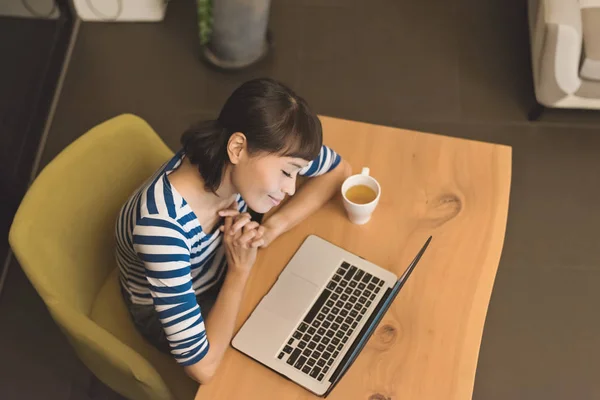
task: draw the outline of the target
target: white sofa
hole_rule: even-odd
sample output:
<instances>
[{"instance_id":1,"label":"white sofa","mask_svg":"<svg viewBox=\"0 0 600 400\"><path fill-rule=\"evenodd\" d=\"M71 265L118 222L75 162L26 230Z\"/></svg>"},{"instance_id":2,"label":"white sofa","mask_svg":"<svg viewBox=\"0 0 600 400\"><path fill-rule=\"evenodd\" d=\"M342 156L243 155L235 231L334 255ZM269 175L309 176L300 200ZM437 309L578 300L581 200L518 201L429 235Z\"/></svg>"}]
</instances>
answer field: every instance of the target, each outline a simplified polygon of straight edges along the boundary
<instances>
[{"instance_id":1,"label":"white sofa","mask_svg":"<svg viewBox=\"0 0 600 400\"><path fill-rule=\"evenodd\" d=\"M544 107L586 109L600 109L600 0L529 0L529 23L531 39L531 55L536 99L540 106L530 112L530 119L536 119Z\"/></svg>"}]
</instances>

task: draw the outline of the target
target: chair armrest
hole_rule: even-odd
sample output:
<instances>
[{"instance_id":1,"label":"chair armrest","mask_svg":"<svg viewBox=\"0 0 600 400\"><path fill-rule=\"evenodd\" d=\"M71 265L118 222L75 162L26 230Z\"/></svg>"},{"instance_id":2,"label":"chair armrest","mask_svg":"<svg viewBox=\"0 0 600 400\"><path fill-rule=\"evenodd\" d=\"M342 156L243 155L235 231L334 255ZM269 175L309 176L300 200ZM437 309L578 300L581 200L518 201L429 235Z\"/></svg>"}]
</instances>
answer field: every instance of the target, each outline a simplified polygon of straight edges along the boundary
<instances>
[{"instance_id":1,"label":"chair armrest","mask_svg":"<svg viewBox=\"0 0 600 400\"><path fill-rule=\"evenodd\" d=\"M579 0L531 0L530 7L530 12L536 12L530 18L531 30L532 58L536 95L540 103L551 106L564 97L571 94L575 93L581 84L579 73L579 66L582 48L582 21ZM537 2L537 6L531 5Z\"/></svg>"},{"instance_id":2,"label":"chair armrest","mask_svg":"<svg viewBox=\"0 0 600 400\"><path fill-rule=\"evenodd\" d=\"M581 11L579 0L540 0L544 7L545 11L545 24L553 24L562 25L570 27L576 31L581 35L582 28Z\"/></svg>"}]
</instances>

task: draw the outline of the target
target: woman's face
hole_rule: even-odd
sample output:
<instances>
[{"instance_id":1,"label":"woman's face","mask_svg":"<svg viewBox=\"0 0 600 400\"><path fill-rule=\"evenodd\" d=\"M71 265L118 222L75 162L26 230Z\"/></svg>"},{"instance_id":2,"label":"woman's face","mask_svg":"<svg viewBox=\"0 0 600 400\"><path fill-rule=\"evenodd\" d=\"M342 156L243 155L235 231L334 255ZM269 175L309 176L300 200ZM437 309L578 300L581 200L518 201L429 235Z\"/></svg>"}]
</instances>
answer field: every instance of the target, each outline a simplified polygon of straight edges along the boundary
<instances>
[{"instance_id":1,"label":"woman's face","mask_svg":"<svg viewBox=\"0 0 600 400\"><path fill-rule=\"evenodd\" d=\"M282 201L286 194L291 196L295 193L297 175L300 170L308 165L308 161L302 159L271 154L248 155L245 151L233 167L231 175L232 182L250 208L259 213L265 213Z\"/></svg>"}]
</instances>

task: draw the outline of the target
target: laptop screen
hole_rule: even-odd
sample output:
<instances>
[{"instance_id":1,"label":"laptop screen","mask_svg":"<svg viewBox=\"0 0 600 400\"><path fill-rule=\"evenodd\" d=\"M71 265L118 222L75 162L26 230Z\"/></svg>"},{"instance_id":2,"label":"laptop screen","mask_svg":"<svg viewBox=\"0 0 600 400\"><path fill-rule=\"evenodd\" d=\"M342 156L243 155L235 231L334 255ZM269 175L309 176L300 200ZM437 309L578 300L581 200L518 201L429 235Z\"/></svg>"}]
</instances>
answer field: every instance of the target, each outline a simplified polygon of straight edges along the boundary
<instances>
[{"instance_id":1,"label":"laptop screen","mask_svg":"<svg viewBox=\"0 0 600 400\"><path fill-rule=\"evenodd\" d=\"M416 266L431 241L432 237L430 236L419 252L403 274L397 281L393 288L387 290L382 299L371 315L367 322L363 327L357 338L342 360L339 366L329 380L332 384L328 389L324 396L329 394L355 360L376 328L388 309Z\"/></svg>"}]
</instances>

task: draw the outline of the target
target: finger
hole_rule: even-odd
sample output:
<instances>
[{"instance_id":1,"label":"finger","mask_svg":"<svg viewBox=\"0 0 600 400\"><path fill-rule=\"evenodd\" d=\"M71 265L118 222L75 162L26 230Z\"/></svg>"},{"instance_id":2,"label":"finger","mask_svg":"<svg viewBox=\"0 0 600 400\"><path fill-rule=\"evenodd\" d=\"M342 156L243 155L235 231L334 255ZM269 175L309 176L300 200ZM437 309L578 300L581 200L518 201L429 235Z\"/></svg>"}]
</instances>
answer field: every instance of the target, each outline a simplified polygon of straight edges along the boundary
<instances>
[{"instance_id":1,"label":"finger","mask_svg":"<svg viewBox=\"0 0 600 400\"><path fill-rule=\"evenodd\" d=\"M257 229L260 225L257 221L252 221L248 223L243 227L243 233L248 232L248 231Z\"/></svg>"},{"instance_id":2,"label":"finger","mask_svg":"<svg viewBox=\"0 0 600 400\"><path fill-rule=\"evenodd\" d=\"M241 213L237 210L230 209L226 209L224 210L220 210L218 213L219 216L224 217L234 217L240 214Z\"/></svg>"},{"instance_id":3,"label":"finger","mask_svg":"<svg viewBox=\"0 0 600 400\"><path fill-rule=\"evenodd\" d=\"M232 223L231 229L230 229L228 234L232 237L234 241L236 241L241 237L243 233L242 229L234 230L234 226L236 222L235 218Z\"/></svg>"},{"instance_id":4,"label":"finger","mask_svg":"<svg viewBox=\"0 0 600 400\"><path fill-rule=\"evenodd\" d=\"M242 218L244 219L237 220L232 226L230 233L231 234L233 235L238 233L239 232L240 234L244 232L242 232L242 228L247 224L251 222L251 218Z\"/></svg>"},{"instance_id":5,"label":"finger","mask_svg":"<svg viewBox=\"0 0 600 400\"><path fill-rule=\"evenodd\" d=\"M260 233L258 230L256 231L257 233L254 238L254 240L256 240L264 238L264 234Z\"/></svg>"},{"instance_id":6,"label":"finger","mask_svg":"<svg viewBox=\"0 0 600 400\"><path fill-rule=\"evenodd\" d=\"M251 231L250 231L241 235L239 239L237 239L238 244L243 245L248 245L248 243L251 239L255 237L257 231L253 230Z\"/></svg>"},{"instance_id":7,"label":"finger","mask_svg":"<svg viewBox=\"0 0 600 400\"><path fill-rule=\"evenodd\" d=\"M261 237L265 234L266 228L263 226L259 226L257 229L257 237Z\"/></svg>"},{"instance_id":8,"label":"finger","mask_svg":"<svg viewBox=\"0 0 600 400\"><path fill-rule=\"evenodd\" d=\"M251 247L254 248L262 247L263 246L265 242L264 239L259 239L252 242L251 243Z\"/></svg>"},{"instance_id":9,"label":"finger","mask_svg":"<svg viewBox=\"0 0 600 400\"><path fill-rule=\"evenodd\" d=\"M228 232L232 229L231 228L233 222L233 218L231 217L227 217L225 218L224 227L224 232Z\"/></svg>"},{"instance_id":10,"label":"finger","mask_svg":"<svg viewBox=\"0 0 600 400\"><path fill-rule=\"evenodd\" d=\"M232 226L232 233L235 233L251 221L251 217L249 214L245 213L239 216L236 220L236 221Z\"/></svg>"},{"instance_id":11,"label":"finger","mask_svg":"<svg viewBox=\"0 0 600 400\"><path fill-rule=\"evenodd\" d=\"M251 215L247 212L243 212L245 213L240 213L236 216L234 217L235 221L245 218L251 218Z\"/></svg>"}]
</instances>

